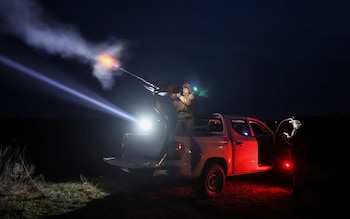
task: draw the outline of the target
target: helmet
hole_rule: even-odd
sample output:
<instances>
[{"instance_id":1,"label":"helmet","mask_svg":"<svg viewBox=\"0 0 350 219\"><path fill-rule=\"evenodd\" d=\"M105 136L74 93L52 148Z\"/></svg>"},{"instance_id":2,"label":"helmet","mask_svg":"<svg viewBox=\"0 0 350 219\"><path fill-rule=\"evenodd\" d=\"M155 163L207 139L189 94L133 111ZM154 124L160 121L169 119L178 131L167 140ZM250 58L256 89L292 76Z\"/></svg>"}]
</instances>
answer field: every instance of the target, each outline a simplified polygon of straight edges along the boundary
<instances>
[{"instance_id":1,"label":"helmet","mask_svg":"<svg viewBox=\"0 0 350 219\"><path fill-rule=\"evenodd\" d=\"M182 86L182 88L187 87L188 88L190 93L192 93L192 85L191 84L186 82L186 84L185 82Z\"/></svg>"}]
</instances>

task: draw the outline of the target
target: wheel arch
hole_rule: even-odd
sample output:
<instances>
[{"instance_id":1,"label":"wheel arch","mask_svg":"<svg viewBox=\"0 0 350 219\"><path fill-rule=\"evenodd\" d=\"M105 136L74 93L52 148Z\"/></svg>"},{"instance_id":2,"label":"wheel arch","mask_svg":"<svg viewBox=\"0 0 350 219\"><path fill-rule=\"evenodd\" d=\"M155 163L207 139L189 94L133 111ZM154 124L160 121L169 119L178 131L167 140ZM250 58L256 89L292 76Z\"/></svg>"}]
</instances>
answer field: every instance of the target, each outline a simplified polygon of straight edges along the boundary
<instances>
[{"instance_id":1,"label":"wheel arch","mask_svg":"<svg viewBox=\"0 0 350 219\"><path fill-rule=\"evenodd\" d=\"M201 172L203 173L206 170L213 164L217 164L221 166L226 176L227 176L227 170L228 172L227 164L224 158L211 158L209 159L205 162L205 163Z\"/></svg>"}]
</instances>

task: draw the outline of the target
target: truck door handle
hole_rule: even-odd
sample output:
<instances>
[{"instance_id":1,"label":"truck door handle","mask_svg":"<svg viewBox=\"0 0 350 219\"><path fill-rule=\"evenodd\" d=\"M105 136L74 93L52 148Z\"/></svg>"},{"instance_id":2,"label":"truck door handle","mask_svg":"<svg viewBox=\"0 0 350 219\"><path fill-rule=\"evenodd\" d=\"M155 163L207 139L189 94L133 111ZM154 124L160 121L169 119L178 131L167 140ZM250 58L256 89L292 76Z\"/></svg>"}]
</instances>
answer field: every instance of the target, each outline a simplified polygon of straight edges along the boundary
<instances>
[{"instance_id":1,"label":"truck door handle","mask_svg":"<svg viewBox=\"0 0 350 219\"><path fill-rule=\"evenodd\" d=\"M243 142L241 141L235 141L236 145L239 146L243 146Z\"/></svg>"}]
</instances>

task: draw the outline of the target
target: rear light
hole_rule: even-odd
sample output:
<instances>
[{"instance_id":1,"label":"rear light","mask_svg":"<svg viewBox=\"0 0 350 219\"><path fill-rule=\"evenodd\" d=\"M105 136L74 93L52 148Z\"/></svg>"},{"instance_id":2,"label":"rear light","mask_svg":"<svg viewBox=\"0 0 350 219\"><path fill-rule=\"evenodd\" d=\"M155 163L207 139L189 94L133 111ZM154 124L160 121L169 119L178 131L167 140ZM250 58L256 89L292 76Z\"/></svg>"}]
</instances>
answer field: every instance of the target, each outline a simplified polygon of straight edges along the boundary
<instances>
[{"instance_id":1,"label":"rear light","mask_svg":"<svg viewBox=\"0 0 350 219\"><path fill-rule=\"evenodd\" d=\"M177 160L181 160L181 154L183 150L184 146L181 142L177 142L176 144L175 153L175 157L173 157Z\"/></svg>"},{"instance_id":2,"label":"rear light","mask_svg":"<svg viewBox=\"0 0 350 219\"><path fill-rule=\"evenodd\" d=\"M292 170L293 169L293 165L292 161L288 160L286 160L282 162L282 168L288 170Z\"/></svg>"},{"instance_id":3,"label":"rear light","mask_svg":"<svg viewBox=\"0 0 350 219\"><path fill-rule=\"evenodd\" d=\"M168 155L170 159L179 160L181 159L182 152L184 148L184 147L183 143L179 142L173 142L171 145L170 150L168 154Z\"/></svg>"},{"instance_id":4,"label":"rear light","mask_svg":"<svg viewBox=\"0 0 350 219\"><path fill-rule=\"evenodd\" d=\"M176 152L177 151L181 151L183 147L183 144L181 142L177 142Z\"/></svg>"}]
</instances>

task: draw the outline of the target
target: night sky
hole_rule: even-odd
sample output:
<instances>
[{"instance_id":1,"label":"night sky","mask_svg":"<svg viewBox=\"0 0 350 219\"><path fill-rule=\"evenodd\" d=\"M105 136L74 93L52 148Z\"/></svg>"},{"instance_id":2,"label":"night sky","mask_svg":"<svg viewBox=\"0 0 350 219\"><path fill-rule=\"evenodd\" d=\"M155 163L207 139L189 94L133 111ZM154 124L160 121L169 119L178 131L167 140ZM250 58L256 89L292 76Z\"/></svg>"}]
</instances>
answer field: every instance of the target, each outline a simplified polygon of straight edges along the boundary
<instances>
[{"instance_id":1,"label":"night sky","mask_svg":"<svg viewBox=\"0 0 350 219\"><path fill-rule=\"evenodd\" d=\"M218 112L264 118L278 118L291 115L312 116L337 115L350 115L349 81L350 59L350 3L346 1L208 1L163 1L159 0L137 1L124 1L108 0L100 1L62 0L58 1L10 0L0 0L0 96L1 100L0 117L27 118L95 117L111 114L111 108L124 113L113 113L117 116L134 115L153 110L154 95L145 89L142 81L119 70L102 79L95 76L94 59L102 50L112 52L120 61L122 68L154 84L172 84L179 86L186 81L198 86L200 93L197 97L200 113ZM166 97L158 97L166 110L171 110L170 100ZM28 72L43 76L51 82L36 78ZM64 89L52 85L53 81L63 85ZM76 95L74 91L84 94L83 98ZM95 100L107 107L96 104Z\"/></svg>"}]
</instances>

